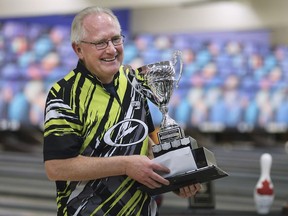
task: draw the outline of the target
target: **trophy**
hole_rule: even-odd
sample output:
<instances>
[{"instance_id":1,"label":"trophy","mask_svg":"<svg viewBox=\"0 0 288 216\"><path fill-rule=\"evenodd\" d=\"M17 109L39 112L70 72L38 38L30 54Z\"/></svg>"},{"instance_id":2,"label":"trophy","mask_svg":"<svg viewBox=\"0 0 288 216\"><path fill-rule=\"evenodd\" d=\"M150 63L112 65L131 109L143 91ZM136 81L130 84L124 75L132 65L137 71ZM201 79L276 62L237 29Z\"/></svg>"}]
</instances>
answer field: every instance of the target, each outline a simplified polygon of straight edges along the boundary
<instances>
[{"instance_id":1,"label":"trophy","mask_svg":"<svg viewBox=\"0 0 288 216\"><path fill-rule=\"evenodd\" d=\"M165 143L171 140L179 139L184 138L184 132L176 122L169 116L168 111L168 104L171 98L174 88L177 88L182 75L182 69L183 65L180 51L176 51L173 56L173 61L164 61L146 65L141 67L137 69L138 73L138 77L143 81L141 86L142 86L141 92L152 102L158 107L162 114L162 120L160 126L160 130L157 135L160 143ZM178 77L176 77L176 71L175 67L179 59L179 70Z\"/></svg>"},{"instance_id":2,"label":"trophy","mask_svg":"<svg viewBox=\"0 0 288 216\"><path fill-rule=\"evenodd\" d=\"M227 176L225 172L216 166L216 161L213 153L204 147L198 148L196 140L189 136L186 138L183 130L168 114L168 105L174 89L178 87L179 82L182 76L182 72L183 64L181 51L175 51L171 61L162 61L142 66L135 70L129 70L129 74L136 78L131 81L126 73L125 74L127 79L136 91L147 98L158 107L162 114L162 120L160 124L159 132L157 133L159 144L152 146L154 158L157 162L168 161L168 167L176 165L179 169L171 176L166 177L170 182L170 186L166 187L162 186L161 189L157 189L152 190L144 186L141 189L153 195L170 191L189 184L192 182L197 183L207 182L207 181L222 177ZM186 161L179 166L174 163L179 163L179 160ZM185 160L185 156L189 155ZM176 68L180 69L177 72Z\"/></svg>"},{"instance_id":3,"label":"trophy","mask_svg":"<svg viewBox=\"0 0 288 216\"><path fill-rule=\"evenodd\" d=\"M136 69L135 71L131 70L128 72L137 79L137 83L133 85L125 73L127 79L138 93L147 98L158 107L162 114L162 120L160 124L160 128L157 134L159 142L159 145L154 145L152 149L153 153L156 157L169 151L173 149L181 147L185 147L189 144L191 145L191 149L197 148L197 141L190 137L186 137L182 128L177 124L175 120L170 117L168 113L168 104L171 98L174 89L178 87L179 82L182 76L182 70L183 66L182 55L181 51L178 50L173 53L173 57L171 61L162 61L151 64L145 65ZM175 72L178 65L179 70L177 73Z\"/></svg>"}]
</instances>

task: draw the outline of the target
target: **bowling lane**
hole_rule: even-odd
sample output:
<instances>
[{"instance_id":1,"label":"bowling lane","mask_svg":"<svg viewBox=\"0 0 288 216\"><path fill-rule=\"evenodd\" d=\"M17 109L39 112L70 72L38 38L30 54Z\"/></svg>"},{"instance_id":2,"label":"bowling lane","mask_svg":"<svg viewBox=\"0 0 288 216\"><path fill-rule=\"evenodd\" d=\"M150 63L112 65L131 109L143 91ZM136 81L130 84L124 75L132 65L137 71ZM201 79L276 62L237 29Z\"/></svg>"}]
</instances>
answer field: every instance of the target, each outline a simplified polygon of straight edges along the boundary
<instances>
[{"instance_id":1,"label":"bowling lane","mask_svg":"<svg viewBox=\"0 0 288 216\"><path fill-rule=\"evenodd\" d=\"M254 188L260 176L260 158L263 153L269 152L273 158L271 169L271 178L274 185L275 193L275 198L271 208L273 215L279 215L283 206L288 200L288 156L284 149L284 145L279 145L275 147L270 147L260 148L243 144L245 145L223 145L207 147L214 152L218 166L229 173L229 177L213 181L215 193L215 211L227 211L248 212L256 213L253 197ZM172 193L164 194L163 205L161 209L163 214L167 215L174 211L175 214L186 214L188 210L189 204L187 200L180 199Z\"/></svg>"}]
</instances>

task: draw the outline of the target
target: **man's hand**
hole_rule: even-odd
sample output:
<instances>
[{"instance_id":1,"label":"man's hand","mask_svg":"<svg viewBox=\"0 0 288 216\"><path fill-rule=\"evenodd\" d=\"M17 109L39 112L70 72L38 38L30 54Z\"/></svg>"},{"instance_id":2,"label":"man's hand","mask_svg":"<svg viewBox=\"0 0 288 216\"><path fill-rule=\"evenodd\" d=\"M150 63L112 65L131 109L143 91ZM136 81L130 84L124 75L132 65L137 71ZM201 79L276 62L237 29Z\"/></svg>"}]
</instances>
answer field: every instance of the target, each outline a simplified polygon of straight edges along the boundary
<instances>
[{"instance_id":1,"label":"man's hand","mask_svg":"<svg viewBox=\"0 0 288 216\"><path fill-rule=\"evenodd\" d=\"M156 173L159 172L169 173L170 171L168 168L160 164L154 162L147 157L148 156L132 155L134 156L129 156L129 159L126 166L125 173L131 178L148 187L152 189L159 188L163 185L169 185L170 182L158 174Z\"/></svg>"},{"instance_id":2,"label":"man's hand","mask_svg":"<svg viewBox=\"0 0 288 216\"><path fill-rule=\"evenodd\" d=\"M197 183L198 184L193 184L179 189L179 191L174 191L174 193L175 193L179 196L183 198L188 198L194 196L201 188L201 184Z\"/></svg>"}]
</instances>

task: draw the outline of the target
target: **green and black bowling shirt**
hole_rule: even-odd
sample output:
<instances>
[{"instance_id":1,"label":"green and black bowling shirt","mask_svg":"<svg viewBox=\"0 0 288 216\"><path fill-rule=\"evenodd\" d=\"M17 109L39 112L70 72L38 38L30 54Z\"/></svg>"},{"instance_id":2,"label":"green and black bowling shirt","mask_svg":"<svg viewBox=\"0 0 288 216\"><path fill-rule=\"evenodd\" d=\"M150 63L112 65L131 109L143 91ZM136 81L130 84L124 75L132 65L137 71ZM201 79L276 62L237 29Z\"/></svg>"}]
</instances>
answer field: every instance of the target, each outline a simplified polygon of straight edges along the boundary
<instances>
[{"instance_id":1,"label":"green and black bowling shirt","mask_svg":"<svg viewBox=\"0 0 288 216\"><path fill-rule=\"evenodd\" d=\"M64 78L52 86L47 97L45 112L44 147L44 160L63 159L74 157L80 154L93 157L108 157L120 155L148 155L148 134L154 130L152 121L147 102L131 85L127 80L123 65L115 76L113 82L109 85L104 85L87 70L81 62L79 62L76 69L67 74ZM140 184L126 176L116 176L105 178L82 182L74 181L56 181L58 215L88 215L127 216L136 215L147 216L156 214L156 207L155 202L151 200L151 197L137 189ZM133 86L135 77L129 77Z\"/></svg>"}]
</instances>

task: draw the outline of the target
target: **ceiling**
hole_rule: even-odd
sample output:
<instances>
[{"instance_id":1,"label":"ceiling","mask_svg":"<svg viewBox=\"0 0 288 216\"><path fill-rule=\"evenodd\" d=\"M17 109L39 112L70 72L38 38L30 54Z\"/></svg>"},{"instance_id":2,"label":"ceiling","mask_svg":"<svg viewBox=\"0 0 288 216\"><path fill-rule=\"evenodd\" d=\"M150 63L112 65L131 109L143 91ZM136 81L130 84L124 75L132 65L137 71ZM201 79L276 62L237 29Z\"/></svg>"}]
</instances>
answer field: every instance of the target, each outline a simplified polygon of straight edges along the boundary
<instances>
[{"instance_id":1,"label":"ceiling","mask_svg":"<svg viewBox=\"0 0 288 216\"><path fill-rule=\"evenodd\" d=\"M176 6L181 6L184 4L202 3L212 1L210 0L20 0L0 0L0 17L12 17L31 16L44 15L61 14L65 14L74 13L87 6L98 5L103 7L107 7L112 9L117 8L129 8L133 9L138 8L161 7Z\"/></svg>"}]
</instances>

